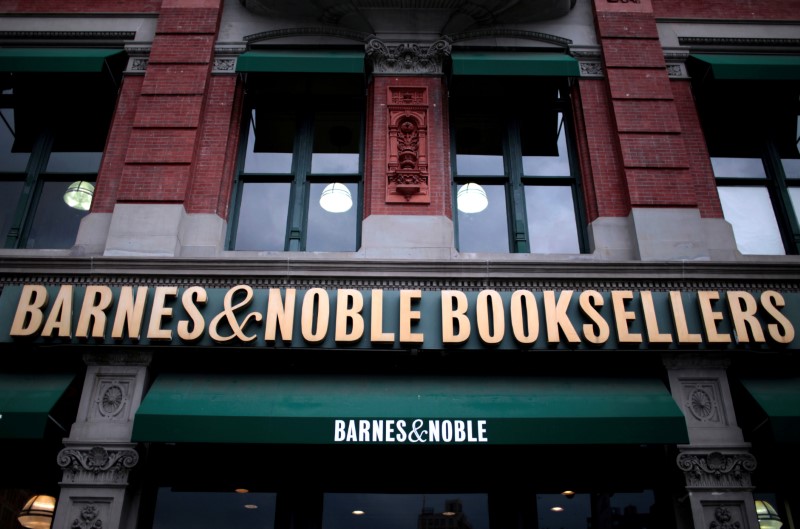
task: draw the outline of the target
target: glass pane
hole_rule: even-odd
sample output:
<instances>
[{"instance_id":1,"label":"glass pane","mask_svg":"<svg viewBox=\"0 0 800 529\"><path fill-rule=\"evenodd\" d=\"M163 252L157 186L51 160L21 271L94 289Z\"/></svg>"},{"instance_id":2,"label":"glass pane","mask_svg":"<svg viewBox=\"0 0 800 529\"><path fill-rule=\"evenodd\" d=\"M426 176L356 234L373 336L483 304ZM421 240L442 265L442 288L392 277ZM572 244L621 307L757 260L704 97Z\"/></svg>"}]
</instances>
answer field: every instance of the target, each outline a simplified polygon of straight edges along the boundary
<instances>
[{"instance_id":1,"label":"glass pane","mask_svg":"<svg viewBox=\"0 0 800 529\"><path fill-rule=\"evenodd\" d=\"M52 152L49 158L46 171L50 173L91 173L95 174L99 172L102 155L102 152Z\"/></svg>"},{"instance_id":2,"label":"glass pane","mask_svg":"<svg viewBox=\"0 0 800 529\"><path fill-rule=\"evenodd\" d=\"M327 211L320 206L320 198L328 183L315 183L310 185L310 189L306 251L356 251L358 186L354 183L341 184L349 191L352 205L347 211L335 213Z\"/></svg>"},{"instance_id":3,"label":"glass pane","mask_svg":"<svg viewBox=\"0 0 800 529\"><path fill-rule=\"evenodd\" d=\"M276 494L272 493L198 492L179 492L161 487L158 492L152 529L217 529L221 528L232 529L274 529L275 517Z\"/></svg>"},{"instance_id":4,"label":"glass pane","mask_svg":"<svg viewBox=\"0 0 800 529\"><path fill-rule=\"evenodd\" d=\"M380 494L358 493L325 493L324 498L322 529L460 529L489 529L488 498L486 494Z\"/></svg>"},{"instance_id":5,"label":"glass pane","mask_svg":"<svg viewBox=\"0 0 800 529\"><path fill-rule=\"evenodd\" d=\"M800 224L800 187L789 187L788 191L793 209L798 223Z\"/></svg>"},{"instance_id":6,"label":"glass pane","mask_svg":"<svg viewBox=\"0 0 800 529\"><path fill-rule=\"evenodd\" d=\"M30 152L12 152L14 144L15 132L14 110L10 108L2 108L0 111L0 172L25 172L30 155ZM4 91L4 95L10 91Z\"/></svg>"},{"instance_id":7,"label":"glass pane","mask_svg":"<svg viewBox=\"0 0 800 529\"><path fill-rule=\"evenodd\" d=\"M291 183L245 183L242 187L242 193L236 235L235 250L284 251L286 232L291 188Z\"/></svg>"},{"instance_id":8,"label":"glass pane","mask_svg":"<svg viewBox=\"0 0 800 529\"><path fill-rule=\"evenodd\" d=\"M283 113L269 113L265 110L252 110L248 138L247 152L245 158L244 173L257 173L288 174L292 172L293 148L296 129L296 119L293 114Z\"/></svg>"},{"instance_id":9,"label":"glass pane","mask_svg":"<svg viewBox=\"0 0 800 529\"><path fill-rule=\"evenodd\" d=\"M529 238L531 253L580 253L576 218L572 190L570 186L525 186L525 195Z\"/></svg>"},{"instance_id":10,"label":"glass pane","mask_svg":"<svg viewBox=\"0 0 800 529\"><path fill-rule=\"evenodd\" d=\"M2 181L0 184L0 247L3 247L9 229L18 204L23 186L23 181Z\"/></svg>"},{"instance_id":11,"label":"glass pane","mask_svg":"<svg viewBox=\"0 0 800 529\"><path fill-rule=\"evenodd\" d=\"M765 170L761 158L745 158L723 157L712 157L711 160L715 177L746 178L766 178Z\"/></svg>"},{"instance_id":12,"label":"glass pane","mask_svg":"<svg viewBox=\"0 0 800 529\"><path fill-rule=\"evenodd\" d=\"M561 494L537 494L538 529L585 529L592 527L591 520L591 503L589 494L575 494L570 499Z\"/></svg>"},{"instance_id":13,"label":"glass pane","mask_svg":"<svg viewBox=\"0 0 800 529\"><path fill-rule=\"evenodd\" d=\"M504 175L503 150L503 136L505 130L493 116L481 116L467 115L456 119L455 131L456 153L456 164L457 174L462 176L477 175Z\"/></svg>"},{"instance_id":14,"label":"glass pane","mask_svg":"<svg viewBox=\"0 0 800 529\"><path fill-rule=\"evenodd\" d=\"M537 123L527 120L521 125L521 142L522 150L523 174L529 176L571 176L564 127L563 114L559 112L541 119L542 123Z\"/></svg>"},{"instance_id":15,"label":"glass pane","mask_svg":"<svg viewBox=\"0 0 800 529\"><path fill-rule=\"evenodd\" d=\"M359 174L360 131L361 123L360 113L354 112L320 112L315 117L311 172L315 174Z\"/></svg>"},{"instance_id":16,"label":"glass pane","mask_svg":"<svg viewBox=\"0 0 800 529\"><path fill-rule=\"evenodd\" d=\"M781 152L782 162L785 174L787 178L800 178L800 114L795 121L794 134L792 135L793 145L785 149L789 152Z\"/></svg>"},{"instance_id":17,"label":"glass pane","mask_svg":"<svg viewBox=\"0 0 800 529\"><path fill-rule=\"evenodd\" d=\"M71 182L44 182L33 218L25 247L30 248L66 249L72 247L82 218L90 212L69 207L65 202L63 196Z\"/></svg>"},{"instance_id":18,"label":"glass pane","mask_svg":"<svg viewBox=\"0 0 800 529\"><path fill-rule=\"evenodd\" d=\"M499 185L482 185L488 199L488 206L483 211L476 213L466 213L458 211L458 225L459 251L464 252L500 252L509 253L508 221L505 186Z\"/></svg>"},{"instance_id":19,"label":"glass pane","mask_svg":"<svg viewBox=\"0 0 800 529\"><path fill-rule=\"evenodd\" d=\"M743 187L721 186L718 190L725 218L732 225L738 249L742 254L783 255L785 252L777 223L767 189L760 187Z\"/></svg>"}]
</instances>

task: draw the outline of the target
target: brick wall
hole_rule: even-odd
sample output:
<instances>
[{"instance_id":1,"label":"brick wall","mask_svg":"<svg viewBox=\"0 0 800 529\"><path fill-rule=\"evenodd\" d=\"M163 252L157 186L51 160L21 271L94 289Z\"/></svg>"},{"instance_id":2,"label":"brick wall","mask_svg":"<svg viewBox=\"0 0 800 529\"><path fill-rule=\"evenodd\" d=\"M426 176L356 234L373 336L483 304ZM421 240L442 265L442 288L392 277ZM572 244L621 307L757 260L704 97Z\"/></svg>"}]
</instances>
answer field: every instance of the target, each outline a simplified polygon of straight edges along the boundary
<instances>
[{"instance_id":1,"label":"brick wall","mask_svg":"<svg viewBox=\"0 0 800 529\"><path fill-rule=\"evenodd\" d=\"M661 18L715 19L720 20L733 20L796 21L800 20L800 0L705 0L688 2L684 0L652 0L655 16Z\"/></svg>"},{"instance_id":2,"label":"brick wall","mask_svg":"<svg viewBox=\"0 0 800 529\"><path fill-rule=\"evenodd\" d=\"M0 0L0 12L7 13L48 13L53 14L76 13L153 13L158 11L162 0Z\"/></svg>"}]
</instances>

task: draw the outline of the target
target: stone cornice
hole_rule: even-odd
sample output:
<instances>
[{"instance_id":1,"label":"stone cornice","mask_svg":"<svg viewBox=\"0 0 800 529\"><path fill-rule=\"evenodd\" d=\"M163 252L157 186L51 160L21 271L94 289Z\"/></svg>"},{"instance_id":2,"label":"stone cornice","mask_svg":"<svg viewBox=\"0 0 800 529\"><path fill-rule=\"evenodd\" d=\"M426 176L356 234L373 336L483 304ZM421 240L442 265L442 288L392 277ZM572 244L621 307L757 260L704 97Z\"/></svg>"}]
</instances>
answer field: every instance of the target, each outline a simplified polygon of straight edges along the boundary
<instances>
[{"instance_id":1,"label":"stone cornice","mask_svg":"<svg viewBox=\"0 0 800 529\"><path fill-rule=\"evenodd\" d=\"M254 285L295 285L329 283L334 287L343 285L384 286L396 283L403 289L408 285L435 288L445 285L457 285L463 288L481 288L488 284L513 288L552 288L568 286L608 289L625 287L658 290L681 289L749 290L776 289L783 291L800 291L800 261L772 262L650 262L576 260L568 261L500 260L386 260L361 258L339 259L291 253L282 258L246 259L143 258L99 257L56 257L0 256L0 285L30 282L88 284L199 284L224 287L244 282Z\"/></svg>"}]
</instances>

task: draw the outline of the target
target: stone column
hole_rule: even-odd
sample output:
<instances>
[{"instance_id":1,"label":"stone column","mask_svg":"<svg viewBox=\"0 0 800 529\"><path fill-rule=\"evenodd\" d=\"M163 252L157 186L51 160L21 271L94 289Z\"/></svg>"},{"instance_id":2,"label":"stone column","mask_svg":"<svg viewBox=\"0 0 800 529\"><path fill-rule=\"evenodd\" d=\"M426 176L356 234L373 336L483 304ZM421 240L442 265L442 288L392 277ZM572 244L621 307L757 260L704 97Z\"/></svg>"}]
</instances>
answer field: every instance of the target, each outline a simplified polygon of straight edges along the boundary
<instances>
[{"instance_id":1,"label":"stone column","mask_svg":"<svg viewBox=\"0 0 800 529\"><path fill-rule=\"evenodd\" d=\"M756 468L756 461L737 424L726 372L728 360L689 353L665 358L672 395L685 415L690 444L679 446L678 466L684 473L695 529L759 529L752 493L751 474Z\"/></svg>"},{"instance_id":2,"label":"stone column","mask_svg":"<svg viewBox=\"0 0 800 529\"><path fill-rule=\"evenodd\" d=\"M63 472L61 487L52 529L118 529L135 527L136 509L129 506L128 474L140 459L134 443L130 443L134 416L143 397L150 354L92 354L85 356L87 370L76 421L72 426L69 438L64 440L65 448L58 453L57 461Z\"/></svg>"}]
</instances>

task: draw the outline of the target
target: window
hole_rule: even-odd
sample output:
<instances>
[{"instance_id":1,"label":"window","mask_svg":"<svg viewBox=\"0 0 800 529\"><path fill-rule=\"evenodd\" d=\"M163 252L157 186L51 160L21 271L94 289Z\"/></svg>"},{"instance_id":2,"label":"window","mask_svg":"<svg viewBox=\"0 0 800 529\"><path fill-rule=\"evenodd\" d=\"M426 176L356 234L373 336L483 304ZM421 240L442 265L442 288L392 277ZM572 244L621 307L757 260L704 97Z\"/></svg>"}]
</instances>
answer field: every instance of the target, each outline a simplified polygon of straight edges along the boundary
<instances>
[{"instance_id":1,"label":"window","mask_svg":"<svg viewBox=\"0 0 800 529\"><path fill-rule=\"evenodd\" d=\"M0 72L0 229L0 236L6 248L65 249L73 245L82 218L87 215L116 98L116 83L107 70L97 74ZM73 183L79 195L88 199L79 202L71 201L65 194Z\"/></svg>"},{"instance_id":2,"label":"window","mask_svg":"<svg viewBox=\"0 0 800 529\"><path fill-rule=\"evenodd\" d=\"M717 81L698 91L698 102L719 196L725 219L732 225L738 249L743 254L776 255L797 254L800 249L800 231L798 227L800 208L800 153L797 148L800 137L800 88L795 84L746 81Z\"/></svg>"},{"instance_id":3,"label":"window","mask_svg":"<svg viewBox=\"0 0 800 529\"><path fill-rule=\"evenodd\" d=\"M506 77L501 80L495 78L462 76L454 78L451 89L451 117L454 154L454 188L458 249L463 252L509 252L553 254L578 254L585 249L576 163L572 156L570 118L566 81Z\"/></svg>"},{"instance_id":4,"label":"window","mask_svg":"<svg viewBox=\"0 0 800 529\"><path fill-rule=\"evenodd\" d=\"M243 132L240 170L235 189L229 246L232 250L273 251L355 251L358 247L361 184L364 79L360 75L324 76L315 75L258 77L251 74L248 84L248 97Z\"/></svg>"}]
</instances>

